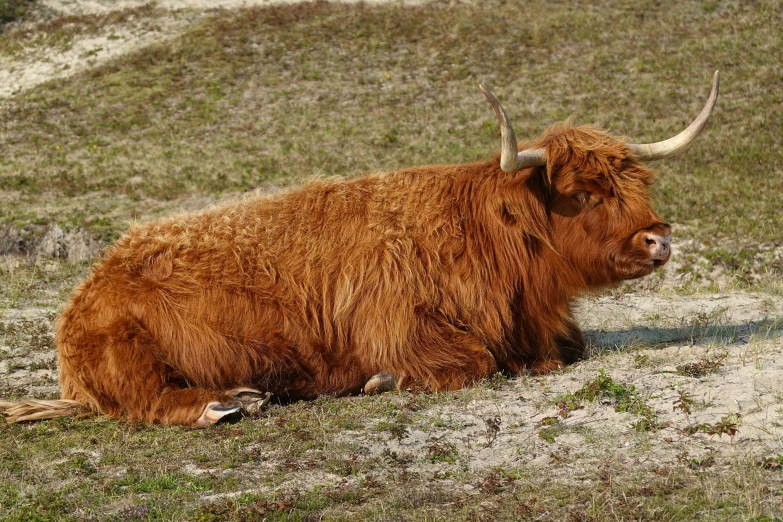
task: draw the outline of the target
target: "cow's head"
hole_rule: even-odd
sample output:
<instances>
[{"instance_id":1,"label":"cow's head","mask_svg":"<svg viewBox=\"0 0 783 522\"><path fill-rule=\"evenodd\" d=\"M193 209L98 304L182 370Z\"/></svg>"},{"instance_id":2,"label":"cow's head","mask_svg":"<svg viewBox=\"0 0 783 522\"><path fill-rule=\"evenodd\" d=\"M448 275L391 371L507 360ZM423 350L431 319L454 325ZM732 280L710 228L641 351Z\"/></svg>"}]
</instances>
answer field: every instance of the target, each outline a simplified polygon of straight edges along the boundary
<instances>
[{"instance_id":1,"label":"cow's head","mask_svg":"<svg viewBox=\"0 0 783 522\"><path fill-rule=\"evenodd\" d=\"M671 251L671 227L656 214L649 204L649 187L655 174L639 161L668 158L686 149L707 123L717 99L720 74L716 71L710 96L702 112L683 132L665 141L649 144L629 144L593 127L571 127L569 123L553 127L536 143L537 147L519 151L514 133L506 114L495 97L482 87L500 120L501 144L500 168L509 174L528 168L534 183L539 183L543 192L549 221L551 246L580 271L588 286L598 286L645 276L668 261Z\"/></svg>"}]
</instances>

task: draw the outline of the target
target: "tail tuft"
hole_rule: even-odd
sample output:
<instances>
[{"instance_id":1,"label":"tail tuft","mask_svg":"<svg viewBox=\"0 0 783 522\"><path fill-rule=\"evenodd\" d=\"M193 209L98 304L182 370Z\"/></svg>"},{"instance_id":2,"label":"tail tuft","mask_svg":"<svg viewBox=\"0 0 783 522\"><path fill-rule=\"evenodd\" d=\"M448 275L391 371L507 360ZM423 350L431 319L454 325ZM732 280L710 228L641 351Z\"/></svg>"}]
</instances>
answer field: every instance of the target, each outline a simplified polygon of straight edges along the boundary
<instances>
[{"instance_id":1,"label":"tail tuft","mask_svg":"<svg viewBox=\"0 0 783 522\"><path fill-rule=\"evenodd\" d=\"M36 421L50 419L63 416L71 416L84 417L93 414L92 410L78 401L66 399L52 400L44 400L30 399L15 403L0 401L0 412L4 411L8 422L15 423L29 421Z\"/></svg>"}]
</instances>

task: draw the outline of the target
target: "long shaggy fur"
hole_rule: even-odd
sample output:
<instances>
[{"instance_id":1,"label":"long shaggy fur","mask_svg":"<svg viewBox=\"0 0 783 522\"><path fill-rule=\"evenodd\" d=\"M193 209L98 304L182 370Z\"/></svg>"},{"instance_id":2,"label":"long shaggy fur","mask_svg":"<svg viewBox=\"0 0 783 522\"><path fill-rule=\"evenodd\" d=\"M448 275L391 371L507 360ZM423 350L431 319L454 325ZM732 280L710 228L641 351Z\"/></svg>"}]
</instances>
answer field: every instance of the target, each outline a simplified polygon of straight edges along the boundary
<instances>
[{"instance_id":1,"label":"long shaggy fur","mask_svg":"<svg viewBox=\"0 0 783 522\"><path fill-rule=\"evenodd\" d=\"M252 196L242 201L133 227L109 249L74 294L56 329L63 402L25 401L26 407L3 404L13 421L47 417L79 407L106 415L166 423L194 424L209 403L232 400L224 391L244 385L295 398L357 393L372 376L385 371L396 377L399 388L418 383L432 389L456 389L499 371L544 373L581 357L585 342L571 315L570 302L583 291L649 273L639 231L668 228L649 207L647 189L653 175L630 156L624 144L597 129L564 125L551 129L533 145L547 147L548 166L505 175L497 160L471 164L421 167L351 179L317 180L275 196Z\"/></svg>"}]
</instances>

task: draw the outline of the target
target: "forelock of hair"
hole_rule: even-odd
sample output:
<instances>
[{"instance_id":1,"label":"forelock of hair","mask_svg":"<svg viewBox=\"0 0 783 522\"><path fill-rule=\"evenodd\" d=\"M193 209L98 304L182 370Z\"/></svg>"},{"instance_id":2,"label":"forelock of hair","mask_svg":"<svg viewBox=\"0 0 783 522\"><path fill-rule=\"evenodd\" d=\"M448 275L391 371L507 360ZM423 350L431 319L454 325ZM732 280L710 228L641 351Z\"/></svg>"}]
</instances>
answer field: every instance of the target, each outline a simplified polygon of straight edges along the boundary
<instances>
[{"instance_id":1,"label":"forelock of hair","mask_svg":"<svg viewBox=\"0 0 783 522\"><path fill-rule=\"evenodd\" d=\"M563 122L553 125L532 145L536 147L547 147L547 176L550 182L560 170L578 171L583 178L593 181L606 188L622 189L622 185L641 182L646 186L652 181L653 173L630 158L630 152L625 143L625 139L613 137L605 131L591 126L574 126L572 117ZM633 167L626 172L628 166Z\"/></svg>"}]
</instances>

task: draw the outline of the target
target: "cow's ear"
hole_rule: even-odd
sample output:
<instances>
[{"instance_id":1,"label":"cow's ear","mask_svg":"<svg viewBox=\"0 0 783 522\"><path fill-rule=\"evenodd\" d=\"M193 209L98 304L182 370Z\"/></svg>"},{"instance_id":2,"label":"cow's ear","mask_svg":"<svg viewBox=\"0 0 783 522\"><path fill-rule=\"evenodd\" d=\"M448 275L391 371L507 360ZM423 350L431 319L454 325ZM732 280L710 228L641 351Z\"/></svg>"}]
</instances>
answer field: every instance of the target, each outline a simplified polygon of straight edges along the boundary
<instances>
[{"instance_id":1,"label":"cow's ear","mask_svg":"<svg viewBox=\"0 0 783 522\"><path fill-rule=\"evenodd\" d=\"M549 192L541 176L534 171L531 175L505 178L493 196L493 204L496 215L505 226L524 229L526 234L539 239L549 244L549 227L546 209L549 197Z\"/></svg>"}]
</instances>

